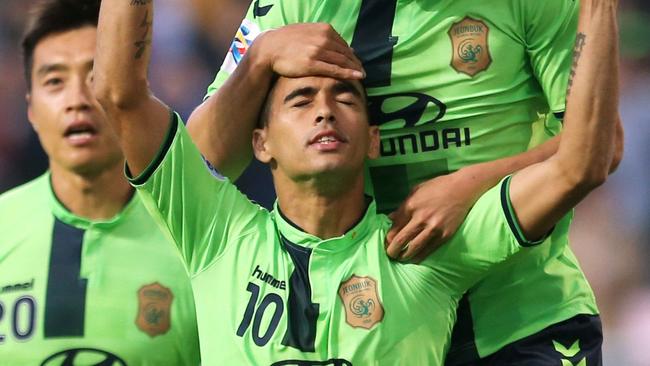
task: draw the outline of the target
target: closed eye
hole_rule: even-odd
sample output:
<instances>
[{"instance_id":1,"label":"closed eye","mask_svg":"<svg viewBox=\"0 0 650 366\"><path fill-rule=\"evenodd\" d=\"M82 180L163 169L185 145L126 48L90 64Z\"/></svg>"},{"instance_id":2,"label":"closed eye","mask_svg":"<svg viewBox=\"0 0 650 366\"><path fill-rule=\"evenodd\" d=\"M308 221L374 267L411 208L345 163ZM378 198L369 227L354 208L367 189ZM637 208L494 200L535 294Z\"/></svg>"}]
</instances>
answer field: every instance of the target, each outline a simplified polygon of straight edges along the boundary
<instances>
[{"instance_id":1,"label":"closed eye","mask_svg":"<svg viewBox=\"0 0 650 366\"><path fill-rule=\"evenodd\" d=\"M345 105L353 105L355 104L354 101L349 100L345 99L338 99L337 102Z\"/></svg>"},{"instance_id":2,"label":"closed eye","mask_svg":"<svg viewBox=\"0 0 650 366\"><path fill-rule=\"evenodd\" d=\"M302 99L304 100L299 100L291 106L294 107L301 107L306 106L311 103L311 100L307 99Z\"/></svg>"}]
</instances>

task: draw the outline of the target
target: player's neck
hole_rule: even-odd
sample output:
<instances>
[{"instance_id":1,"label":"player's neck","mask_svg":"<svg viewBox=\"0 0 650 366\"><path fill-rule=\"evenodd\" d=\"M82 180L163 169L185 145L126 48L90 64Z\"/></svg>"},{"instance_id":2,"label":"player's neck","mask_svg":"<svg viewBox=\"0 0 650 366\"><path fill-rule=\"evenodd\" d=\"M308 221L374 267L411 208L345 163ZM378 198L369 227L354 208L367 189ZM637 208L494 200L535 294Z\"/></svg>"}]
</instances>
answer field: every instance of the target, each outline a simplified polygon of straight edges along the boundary
<instances>
[{"instance_id":1,"label":"player's neck","mask_svg":"<svg viewBox=\"0 0 650 366\"><path fill-rule=\"evenodd\" d=\"M279 207L283 215L306 232L322 239L326 239L343 235L357 223L365 213L366 205L364 191L363 174L346 184L340 181L324 185L317 182L291 183L275 181Z\"/></svg>"},{"instance_id":2,"label":"player's neck","mask_svg":"<svg viewBox=\"0 0 650 366\"><path fill-rule=\"evenodd\" d=\"M121 163L95 174L89 175L81 175L53 164L49 167L51 171L52 188L57 198L69 211L78 216L93 220L105 220L113 217L120 212L133 195L133 189L126 180L122 172L123 167Z\"/></svg>"}]
</instances>

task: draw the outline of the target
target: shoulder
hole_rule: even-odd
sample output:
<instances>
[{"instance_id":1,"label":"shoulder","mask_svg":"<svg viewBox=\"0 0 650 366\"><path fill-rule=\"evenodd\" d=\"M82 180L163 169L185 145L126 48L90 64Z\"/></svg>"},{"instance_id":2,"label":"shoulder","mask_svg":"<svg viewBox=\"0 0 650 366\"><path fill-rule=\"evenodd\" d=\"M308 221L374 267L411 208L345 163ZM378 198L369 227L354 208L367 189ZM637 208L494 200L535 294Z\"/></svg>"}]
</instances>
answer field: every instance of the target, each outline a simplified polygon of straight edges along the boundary
<instances>
[{"instance_id":1,"label":"shoulder","mask_svg":"<svg viewBox=\"0 0 650 366\"><path fill-rule=\"evenodd\" d=\"M0 194L0 215L18 211L29 211L39 207L49 207L47 204L47 189L49 189L47 176L44 175L31 181L11 189L8 191Z\"/></svg>"}]
</instances>

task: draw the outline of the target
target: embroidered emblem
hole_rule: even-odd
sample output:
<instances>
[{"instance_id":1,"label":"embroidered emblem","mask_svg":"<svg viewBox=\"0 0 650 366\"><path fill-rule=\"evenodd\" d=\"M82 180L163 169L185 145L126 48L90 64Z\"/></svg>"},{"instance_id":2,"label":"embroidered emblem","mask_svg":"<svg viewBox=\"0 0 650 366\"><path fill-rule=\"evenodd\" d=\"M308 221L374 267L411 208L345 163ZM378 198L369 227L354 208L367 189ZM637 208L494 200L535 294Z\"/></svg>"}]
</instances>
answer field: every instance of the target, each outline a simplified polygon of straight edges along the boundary
<instances>
[{"instance_id":1,"label":"embroidered emblem","mask_svg":"<svg viewBox=\"0 0 650 366\"><path fill-rule=\"evenodd\" d=\"M138 291L138 300L139 304L137 317L135 322L138 328L152 337L166 333L170 327L170 314L173 297L171 290L156 282L148 285L142 286Z\"/></svg>"},{"instance_id":2,"label":"embroidered emblem","mask_svg":"<svg viewBox=\"0 0 650 366\"><path fill-rule=\"evenodd\" d=\"M349 279L341 283L338 293L343 303L346 313L346 322L353 327L359 327L369 329L379 322L383 321L384 311L383 306L379 298L376 281L369 277L361 277L354 275Z\"/></svg>"},{"instance_id":3,"label":"embroidered emblem","mask_svg":"<svg viewBox=\"0 0 650 366\"><path fill-rule=\"evenodd\" d=\"M467 74L472 77L478 73L487 69L490 65L492 61L489 50L488 41L489 27L482 21L469 17L465 17L462 21L453 24L448 32L450 38L452 43L452 56L451 65L456 71Z\"/></svg>"}]
</instances>

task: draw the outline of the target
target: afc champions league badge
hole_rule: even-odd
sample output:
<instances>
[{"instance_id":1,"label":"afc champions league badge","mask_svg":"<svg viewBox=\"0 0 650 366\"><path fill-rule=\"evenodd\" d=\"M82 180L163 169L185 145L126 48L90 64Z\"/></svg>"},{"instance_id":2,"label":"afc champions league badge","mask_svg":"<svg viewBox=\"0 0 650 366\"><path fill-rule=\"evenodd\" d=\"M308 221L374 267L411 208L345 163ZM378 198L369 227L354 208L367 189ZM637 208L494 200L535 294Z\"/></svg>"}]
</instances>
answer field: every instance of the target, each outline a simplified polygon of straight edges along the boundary
<instances>
[{"instance_id":1,"label":"afc champions league badge","mask_svg":"<svg viewBox=\"0 0 650 366\"><path fill-rule=\"evenodd\" d=\"M345 310L346 322L351 326L369 329L383 320L384 313L384 309L379 297L376 281L369 277L360 277L353 274L349 279L341 283L338 293L343 303Z\"/></svg>"},{"instance_id":2,"label":"afc champions league badge","mask_svg":"<svg viewBox=\"0 0 650 366\"><path fill-rule=\"evenodd\" d=\"M262 33L258 25L247 19L244 19L237 32L232 42L229 50L225 57L223 64L222 64L221 69L229 73L233 72L241 61L257 37Z\"/></svg>"},{"instance_id":3,"label":"afc champions league badge","mask_svg":"<svg viewBox=\"0 0 650 366\"><path fill-rule=\"evenodd\" d=\"M472 77L478 73L487 69L490 65L492 61L489 49L488 42L489 27L482 21L469 17L465 17L464 19L452 25L448 32L452 45L452 55L451 66L457 71L468 75Z\"/></svg>"},{"instance_id":4,"label":"afc champions league badge","mask_svg":"<svg viewBox=\"0 0 650 366\"><path fill-rule=\"evenodd\" d=\"M172 302L174 297L170 289L163 286L157 282L143 286L138 291L138 313L135 323L140 330L152 337L166 333L170 327L170 314Z\"/></svg>"}]
</instances>

